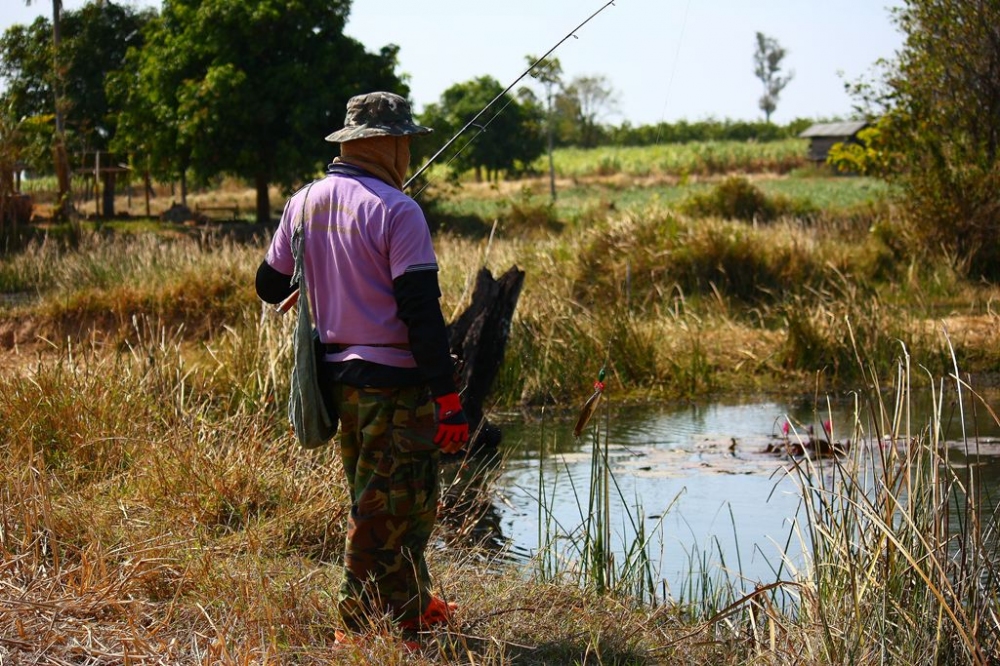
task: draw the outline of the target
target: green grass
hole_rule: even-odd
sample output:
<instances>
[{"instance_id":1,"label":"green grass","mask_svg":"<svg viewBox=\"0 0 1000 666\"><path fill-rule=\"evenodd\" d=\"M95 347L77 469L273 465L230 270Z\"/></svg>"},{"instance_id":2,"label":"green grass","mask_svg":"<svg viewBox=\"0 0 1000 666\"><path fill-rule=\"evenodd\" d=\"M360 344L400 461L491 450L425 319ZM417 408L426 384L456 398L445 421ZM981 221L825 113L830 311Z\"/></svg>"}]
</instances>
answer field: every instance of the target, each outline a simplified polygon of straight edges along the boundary
<instances>
[{"instance_id":1,"label":"green grass","mask_svg":"<svg viewBox=\"0 0 1000 666\"><path fill-rule=\"evenodd\" d=\"M778 194L795 199L809 200L816 207L825 210L835 210L876 203L883 201L889 196L891 189L884 181L866 177L820 176L797 177L793 174L790 178L762 179L755 184L768 194Z\"/></svg>"},{"instance_id":2,"label":"green grass","mask_svg":"<svg viewBox=\"0 0 1000 666\"><path fill-rule=\"evenodd\" d=\"M773 172L783 173L804 165L808 143L800 138L761 143L752 142L713 141L684 144L665 144L641 147L603 147L591 149L565 148L554 151L553 159L557 176L565 178L577 178L587 176L606 176L620 174L632 177L709 175L741 171L750 173ZM547 157L542 157L534 164L535 170L540 173L547 173Z\"/></svg>"},{"instance_id":3,"label":"green grass","mask_svg":"<svg viewBox=\"0 0 1000 666\"><path fill-rule=\"evenodd\" d=\"M654 181L637 184L624 184L593 182L560 182L553 208L554 218L568 225L586 224L594 219L616 214L642 214L652 208L680 208L688 199L711 192L718 185L712 181L689 180L685 182ZM824 216L835 219L871 215L871 211L884 203L888 190L882 182L867 178L820 177L757 178L751 182L769 197L784 197L802 206L823 212ZM523 182L520 188L491 188L469 184L434 201L431 211L441 219L461 221L444 227L461 230L472 224L488 229L494 220L507 221L514 206L546 207L552 203L546 178Z\"/></svg>"}]
</instances>

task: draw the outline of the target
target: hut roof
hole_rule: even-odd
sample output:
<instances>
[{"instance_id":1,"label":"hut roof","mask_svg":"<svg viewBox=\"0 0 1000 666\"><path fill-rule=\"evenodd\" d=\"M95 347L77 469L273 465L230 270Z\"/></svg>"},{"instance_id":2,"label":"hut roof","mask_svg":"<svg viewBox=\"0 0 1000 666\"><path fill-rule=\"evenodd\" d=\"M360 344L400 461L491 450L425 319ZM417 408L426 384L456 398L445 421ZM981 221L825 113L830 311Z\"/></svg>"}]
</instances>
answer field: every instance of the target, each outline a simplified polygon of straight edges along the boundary
<instances>
[{"instance_id":1,"label":"hut roof","mask_svg":"<svg viewBox=\"0 0 1000 666\"><path fill-rule=\"evenodd\" d=\"M868 121L853 121L849 122L823 123L814 124L810 127L798 135L801 138L840 137L850 137L868 125Z\"/></svg>"}]
</instances>

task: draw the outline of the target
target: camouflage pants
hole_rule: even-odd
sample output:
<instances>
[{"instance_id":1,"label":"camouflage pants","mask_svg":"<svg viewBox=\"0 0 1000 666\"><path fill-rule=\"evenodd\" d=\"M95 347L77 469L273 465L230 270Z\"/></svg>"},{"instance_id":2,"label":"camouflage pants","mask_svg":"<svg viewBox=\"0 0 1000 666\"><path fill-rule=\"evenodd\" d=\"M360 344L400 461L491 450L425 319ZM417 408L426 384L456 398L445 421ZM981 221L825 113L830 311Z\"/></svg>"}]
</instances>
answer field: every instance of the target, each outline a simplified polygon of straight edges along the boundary
<instances>
[{"instance_id":1,"label":"camouflage pants","mask_svg":"<svg viewBox=\"0 0 1000 666\"><path fill-rule=\"evenodd\" d=\"M439 449L433 442L435 428L433 404L425 387L390 388L357 388L336 383L333 393L341 421L339 438L343 465L352 502L346 539L344 580L339 593L339 610L346 625L352 629L364 629L369 618L377 618L387 614L397 621L415 618L421 614L430 600L430 575L423 555L435 522L439 490L438 475Z\"/></svg>"}]
</instances>

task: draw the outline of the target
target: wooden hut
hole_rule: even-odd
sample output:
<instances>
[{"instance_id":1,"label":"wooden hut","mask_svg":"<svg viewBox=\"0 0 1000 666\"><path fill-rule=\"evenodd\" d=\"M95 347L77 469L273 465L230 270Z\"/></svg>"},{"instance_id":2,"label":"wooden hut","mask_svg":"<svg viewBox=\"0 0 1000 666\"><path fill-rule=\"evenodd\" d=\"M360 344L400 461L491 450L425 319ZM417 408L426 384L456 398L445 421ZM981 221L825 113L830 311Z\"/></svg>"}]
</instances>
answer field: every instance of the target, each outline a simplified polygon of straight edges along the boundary
<instances>
[{"instance_id":1,"label":"wooden hut","mask_svg":"<svg viewBox=\"0 0 1000 666\"><path fill-rule=\"evenodd\" d=\"M811 161L821 163L826 161L830 148L837 143L857 142L857 133L869 125L868 121L853 121L851 122L821 123L813 125L798 135L801 138L808 138L810 142L807 158Z\"/></svg>"}]
</instances>

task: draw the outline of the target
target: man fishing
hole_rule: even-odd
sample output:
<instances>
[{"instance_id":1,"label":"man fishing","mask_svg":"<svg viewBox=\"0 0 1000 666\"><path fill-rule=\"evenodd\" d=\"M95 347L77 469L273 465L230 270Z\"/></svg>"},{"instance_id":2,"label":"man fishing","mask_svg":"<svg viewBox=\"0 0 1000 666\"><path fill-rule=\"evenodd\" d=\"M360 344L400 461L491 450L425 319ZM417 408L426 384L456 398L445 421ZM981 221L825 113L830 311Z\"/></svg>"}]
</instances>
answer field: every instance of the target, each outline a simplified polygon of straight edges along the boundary
<instances>
[{"instance_id":1,"label":"man fishing","mask_svg":"<svg viewBox=\"0 0 1000 666\"><path fill-rule=\"evenodd\" d=\"M291 242L294 222L303 217L307 297L324 353L319 371L324 398L340 417L340 450L351 501L344 561L344 578L338 597L340 614L348 630L362 633L385 615L409 631L450 620L454 606L433 595L424 553L437 516L439 454L457 452L468 442L469 428L456 389L445 325L439 302L438 266L426 219L418 204L401 190L410 161L410 138L432 131L414 123L408 101L392 92L372 92L349 99L344 127L325 138L341 148L324 177L291 196L256 278L257 293L265 302L278 304L294 292Z\"/></svg>"}]
</instances>

